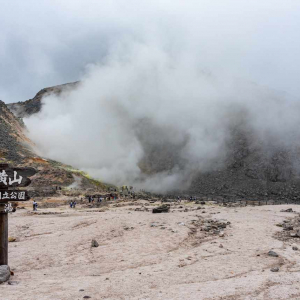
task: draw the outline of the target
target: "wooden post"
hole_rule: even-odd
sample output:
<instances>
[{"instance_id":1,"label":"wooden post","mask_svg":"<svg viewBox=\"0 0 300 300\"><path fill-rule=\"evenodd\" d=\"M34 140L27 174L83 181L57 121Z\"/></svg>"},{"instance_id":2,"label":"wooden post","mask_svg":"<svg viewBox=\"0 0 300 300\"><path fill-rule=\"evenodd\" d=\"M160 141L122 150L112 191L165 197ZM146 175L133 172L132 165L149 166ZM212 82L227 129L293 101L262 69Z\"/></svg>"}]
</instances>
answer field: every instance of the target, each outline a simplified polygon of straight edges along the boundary
<instances>
[{"instance_id":1,"label":"wooden post","mask_svg":"<svg viewBox=\"0 0 300 300\"><path fill-rule=\"evenodd\" d=\"M1 202L0 205L0 265L8 265L8 214L4 209L7 202L5 203Z\"/></svg>"},{"instance_id":2,"label":"wooden post","mask_svg":"<svg viewBox=\"0 0 300 300\"><path fill-rule=\"evenodd\" d=\"M1 200L0 205L0 265L8 265L8 214L5 210L5 205L9 202ZM8 164L0 164L0 166L1 170L6 169L8 168ZM7 190L9 189L5 187L0 187L0 191Z\"/></svg>"}]
</instances>

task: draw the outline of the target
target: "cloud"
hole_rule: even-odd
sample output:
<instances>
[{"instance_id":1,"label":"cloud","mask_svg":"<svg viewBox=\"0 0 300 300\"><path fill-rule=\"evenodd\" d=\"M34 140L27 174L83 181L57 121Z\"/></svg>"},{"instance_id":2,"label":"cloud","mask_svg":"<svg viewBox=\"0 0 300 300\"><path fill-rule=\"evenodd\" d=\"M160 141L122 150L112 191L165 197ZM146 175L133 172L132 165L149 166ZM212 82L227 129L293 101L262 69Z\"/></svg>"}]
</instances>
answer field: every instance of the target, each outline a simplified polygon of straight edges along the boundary
<instances>
[{"instance_id":1,"label":"cloud","mask_svg":"<svg viewBox=\"0 0 300 300\"><path fill-rule=\"evenodd\" d=\"M187 187L193 175L199 171L210 171L221 167L227 154L229 141L232 135L232 128L243 127L253 134L265 150L284 146L294 150L299 146L299 122L300 103L291 97L245 81L210 74L202 70L197 58L186 60L184 56L174 57L156 45L133 42L130 38L115 49L104 63L91 66L77 89L57 97L53 95L45 98L42 112L25 120L30 136L42 153L48 157L70 164L87 171L92 175L104 181L121 185L125 183L157 191L163 191ZM193 55L191 52L187 54L190 59Z\"/></svg>"},{"instance_id":2,"label":"cloud","mask_svg":"<svg viewBox=\"0 0 300 300\"><path fill-rule=\"evenodd\" d=\"M298 57L300 43L298 38L300 13L298 2L291 0L283 1L269 0L248 2L231 0L215 1L157 1L118 0L110 1L75 0L55 1L20 1L8 1L2 0L0 16L0 99L7 102L22 101L32 97L39 89L49 86L77 80L84 76L88 65L103 62L120 41L129 38L135 41L158 45L171 55L180 57L191 50L203 67L211 71L217 69L219 74L238 76L280 90L284 90L297 96L300 90L297 80L300 74L300 63Z\"/></svg>"}]
</instances>

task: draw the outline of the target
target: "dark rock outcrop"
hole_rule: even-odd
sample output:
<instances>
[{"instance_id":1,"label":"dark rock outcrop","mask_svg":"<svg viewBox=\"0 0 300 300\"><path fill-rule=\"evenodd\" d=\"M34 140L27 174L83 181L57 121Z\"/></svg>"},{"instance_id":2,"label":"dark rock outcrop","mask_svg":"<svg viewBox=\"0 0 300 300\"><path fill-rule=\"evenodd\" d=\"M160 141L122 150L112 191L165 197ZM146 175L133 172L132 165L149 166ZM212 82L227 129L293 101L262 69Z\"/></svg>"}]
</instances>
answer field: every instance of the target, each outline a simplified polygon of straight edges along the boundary
<instances>
[{"instance_id":1,"label":"dark rock outcrop","mask_svg":"<svg viewBox=\"0 0 300 300\"><path fill-rule=\"evenodd\" d=\"M75 82L60 85L51 87L45 88L41 90L36 94L34 98L28 100L23 102L19 102L15 103L7 104L8 108L19 118L23 118L39 112L41 110L42 106L42 98L49 95L53 94L55 95L59 95L63 92L67 92L72 90L78 86L79 85L79 81Z\"/></svg>"}]
</instances>

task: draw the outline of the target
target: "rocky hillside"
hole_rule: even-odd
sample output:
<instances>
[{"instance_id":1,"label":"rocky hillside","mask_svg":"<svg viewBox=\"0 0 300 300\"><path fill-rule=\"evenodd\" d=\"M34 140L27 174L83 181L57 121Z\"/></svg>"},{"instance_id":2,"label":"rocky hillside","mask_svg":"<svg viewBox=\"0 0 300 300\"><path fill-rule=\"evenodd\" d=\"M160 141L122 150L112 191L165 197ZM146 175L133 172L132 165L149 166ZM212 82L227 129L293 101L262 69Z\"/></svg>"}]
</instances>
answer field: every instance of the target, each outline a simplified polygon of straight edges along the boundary
<instances>
[{"instance_id":1,"label":"rocky hillside","mask_svg":"<svg viewBox=\"0 0 300 300\"><path fill-rule=\"evenodd\" d=\"M4 102L0 101L0 156L1 162L12 162L17 164L21 164L26 163L27 158L35 156L31 150L32 143L25 135L23 131L23 124L21 120L15 117L11 111L7 107Z\"/></svg>"},{"instance_id":2,"label":"rocky hillside","mask_svg":"<svg viewBox=\"0 0 300 300\"><path fill-rule=\"evenodd\" d=\"M194 172L193 177L185 178L192 183L187 190L179 190L175 193L196 196L219 197L231 199L276 199L280 200L287 199L300 200L300 179L299 175L300 157L300 151L296 149L279 148L274 145L259 141L244 122L233 125L231 136L227 146L227 150L220 162L216 161L215 166L208 172ZM168 144L168 132L157 131L158 136L164 134L160 140L165 142L147 144L147 139L145 143L145 156L138 165L145 173L150 174L170 170L176 166L184 172L185 162L178 159L181 149ZM21 131L22 122L12 116L2 102L2 120L1 137L12 128L14 128L6 141L2 151L6 154L7 159L19 160L30 155L30 151L23 147L25 142L29 142ZM42 106L41 98L52 93L58 94L76 87L78 82L42 89L33 99L8 105L17 117L23 117L39 112ZM44 161L43 165L51 165L50 161ZM17 150L9 151L8 145L15 145L10 147ZM37 158L31 158L31 163L35 163ZM144 142L142 133L139 141ZM150 128L149 124L145 123L146 128ZM66 178L72 179L69 174ZM60 178L64 177L61 173ZM70 182L66 179L65 182Z\"/></svg>"},{"instance_id":3,"label":"rocky hillside","mask_svg":"<svg viewBox=\"0 0 300 300\"><path fill-rule=\"evenodd\" d=\"M199 172L194 178L188 192L192 194L203 195L213 197L220 197L230 199L247 199L252 200L261 199L284 200L291 200L300 201L300 181L299 172L300 152L294 149L280 148L270 145L266 148L263 144L257 142L251 133L241 131L237 128L233 134L229 143L227 156L222 167L210 172L202 173Z\"/></svg>"},{"instance_id":4,"label":"rocky hillside","mask_svg":"<svg viewBox=\"0 0 300 300\"><path fill-rule=\"evenodd\" d=\"M92 179L86 174L67 165L40 157L34 150L34 144L26 136L26 131L21 117L25 115L36 113L40 110L42 96L51 93L60 93L70 87L74 87L77 83L62 85L57 87L47 88L39 92L33 99L23 102L7 105L2 101L0 101L0 162L9 164L15 166L28 166L36 168L39 172L32 178L32 183L28 190L34 189L34 195L49 196L54 194L62 188L74 187L85 190L89 188L95 190L106 190L108 186ZM15 114L11 112L12 107Z\"/></svg>"}]
</instances>

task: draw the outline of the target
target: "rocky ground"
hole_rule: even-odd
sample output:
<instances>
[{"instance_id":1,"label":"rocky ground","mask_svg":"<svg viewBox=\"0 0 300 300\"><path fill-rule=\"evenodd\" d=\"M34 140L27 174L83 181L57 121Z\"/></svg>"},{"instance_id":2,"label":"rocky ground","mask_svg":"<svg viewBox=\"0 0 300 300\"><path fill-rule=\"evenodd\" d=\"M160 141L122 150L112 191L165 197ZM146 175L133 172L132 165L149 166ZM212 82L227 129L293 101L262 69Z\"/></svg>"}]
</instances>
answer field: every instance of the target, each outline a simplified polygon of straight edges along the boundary
<instances>
[{"instance_id":1,"label":"rocky ground","mask_svg":"<svg viewBox=\"0 0 300 300\"><path fill-rule=\"evenodd\" d=\"M275 205L238 207L224 207L209 203L199 204L184 202L176 204L171 202L169 212L153 214L151 210L161 204L159 201L128 200L110 204L99 208L90 208L83 204L72 210L65 205L55 208L39 209L37 213L33 213L29 203L9 216L9 234L12 242L9 243L9 265L14 273L9 282L0 285L1 300L34 299L197 299L300 299L300 237L283 238L282 232L289 232L277 224L292 223L294 228L291 232L298 232L300 206ZM281 211L292 207L293 212Z\"/></svg>"}]
</instances>

